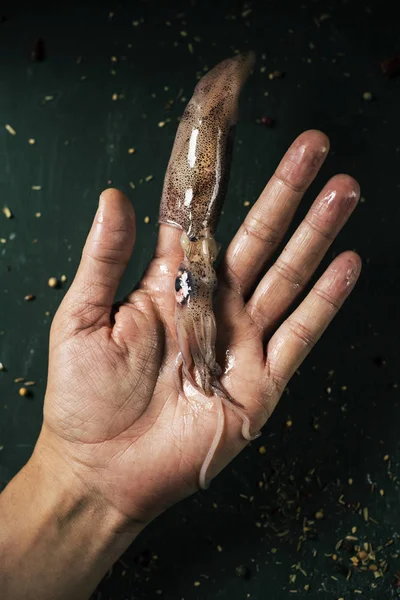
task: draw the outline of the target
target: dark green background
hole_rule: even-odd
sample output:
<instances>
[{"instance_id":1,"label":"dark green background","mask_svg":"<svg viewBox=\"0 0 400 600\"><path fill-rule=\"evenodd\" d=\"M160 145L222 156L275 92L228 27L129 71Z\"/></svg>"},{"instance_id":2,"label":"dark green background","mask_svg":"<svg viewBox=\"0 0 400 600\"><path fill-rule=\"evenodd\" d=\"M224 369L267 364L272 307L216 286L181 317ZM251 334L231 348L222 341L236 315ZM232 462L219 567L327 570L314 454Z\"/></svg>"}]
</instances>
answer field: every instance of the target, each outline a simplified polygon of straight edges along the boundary
<instances>
[{"instance_id":1,"label":"dark green background","mask_svg":"<svg viewBox=\"0 0 400 600\"><path fill-rule=\"evenodd\" d=\"M290 386L260 439L245 450L210 488L167 512L147 529L102 582L93 598L121 600L163 597L169 599L256 599L312 598L381 599L400 597L393 581L400 566L399 430L400 416L398 384L400 313L399 243L400 179L400 78L390 80L380 72L379 61L400 52L400 15L385 2L254 3L205 1L177 3L90 1L80 2L3 2L0 10L9 20L0 25L0 205L9 205L16 218L8 220L0 213L0 263L0 360L8 370L0 374L0 480L4 486L29 457L40 429L46 380L49 323L69 283L58 290L47 288L48 277L66 274L71 282L102 189L111 184L128 192L138 216L138 236L134 256L122 283L121 296L134 285L152 254L157 234L157 214L164 173L183 103L178 99L168 111L165 105L180 94L189 98L198 73L239 49L254 48L258 54L257 70L243 93L230 187L217 238L226 246L245 214L244 200L254 202L293 138L306 128L322 128L331 138L332 152L298 213L298 221L323 183L336 172L348 172L361 182L363 201L329 252L328 260L343 249L355 249L364 257L364 272L353 296ZM388 569L381 578L354 568L349 582L345 579L355 549L339 549L336 563L331 556L338 540L350 534L353 526L360 543L370 542ZM46 41L47 57L43 63L30 62L31 42L40 35ZM297 546L305 517L310 519L323 507L325 517L311 526L299 552ZM20 398L15 376L37 381L32 398ZM273 129L256 123L264 115L277 121ZM269 80L268 73L276 69L286 73L281 80ZM246 566L248 578L238 576L238 565ZM14 137L3 128L7 122L18 132ZM373 521L365 521L361 510L366 506ZM372 92L374 101L364 101L363 92ZM35 302L24 302L25 294L35 294ZM288 417L294 422L290 432L284 429ZM156 125L167 118L172 120L162 129ZM150 183L139 183L147 175L155 176ZM268 452L263 456L257 449L263 444ZM41 191L31 191L31 185L42 185ZM299 562L306 575L294 568ZM124 95L113 102L113 93Z\"/></svg>"}]
</instances>

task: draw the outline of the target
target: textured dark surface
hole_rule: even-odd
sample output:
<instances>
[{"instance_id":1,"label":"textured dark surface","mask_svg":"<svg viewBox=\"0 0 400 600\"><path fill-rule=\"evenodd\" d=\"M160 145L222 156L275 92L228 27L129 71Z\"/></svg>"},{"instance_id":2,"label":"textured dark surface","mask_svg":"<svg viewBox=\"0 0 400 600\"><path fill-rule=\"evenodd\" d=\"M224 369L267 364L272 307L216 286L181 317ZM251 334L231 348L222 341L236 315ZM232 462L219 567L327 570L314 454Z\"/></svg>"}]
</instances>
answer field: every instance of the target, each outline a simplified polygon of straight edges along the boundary
<instances>
[{"instance_id":1,"label":"textured dark surface","mask_svg":"<svg viewBox=\"0 0 400 600\"><path fill-rule=\"evenodd\" d=\"M336 172L347 171L361 182L363 201L330 252L328 259L343 249L356 249L364 258L364 272L352 298L291 384L260 439L249 447L206 491L175 507L148 528L103 581L94 598L115 600L156 598L161 589L164 599L282 599L290 597L365 599L400 598L395 576L400 567L399 424L398 351L400 280L398 275L400 191L400 78L389 79L380 72L380 61L400 52L399 17L385 2L298 3L183 2L174 10L156 2L2 2L0 12L9 19L0 24L0 201L15 213L11 221L0 215L0 278L0 360L8 370L0 374L0 479L3 486L29 457L40 428L46 377L49 324L68 284L55 291L47 287L48 277L66 274L70 283L102 189L111 183L127 192L135 205L139 226L135 255L121 285L121 295L136 282L153 251L157 233L157 212L164 174L179 116L196 82L196 73L232 54L232 49L256 49L259 67L244 91L228 197L217 237L225 246L245 215L244 200L254 202L291 140L305 128L322 128L331 138L332 152L300 210L299 219L324 181ZM372 571L350 566L355 544L372 544L379 577ZM37 381L32 398L19 397L16 376ZM44 62L30 61L35 38L44 38L46 55ZM334 550L336 543L349 534L359 539ZM276 120L272 129L256 121L264 116ZM268 73L282 70L284 78L269 80ZM15 137L3 128L6 123L16 129ZM23 301L26 294L37 296L33 302ZM365 91L373 94L373 101L363 99ZM315 513L323 510L323 519L314 520ZM164 128L156 124L171 118ZM168 111L166 105L180 94Z\"/></svg>"}]
</instances>

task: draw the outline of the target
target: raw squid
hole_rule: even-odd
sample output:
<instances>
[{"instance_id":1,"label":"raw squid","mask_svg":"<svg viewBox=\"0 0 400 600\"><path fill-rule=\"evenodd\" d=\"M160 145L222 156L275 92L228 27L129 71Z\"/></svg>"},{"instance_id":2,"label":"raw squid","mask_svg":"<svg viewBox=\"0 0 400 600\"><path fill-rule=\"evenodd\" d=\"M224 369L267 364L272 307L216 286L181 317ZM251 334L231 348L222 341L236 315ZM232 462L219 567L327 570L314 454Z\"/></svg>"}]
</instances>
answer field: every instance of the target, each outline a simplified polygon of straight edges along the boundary
<instances>
[{"instance_id":1,"label":"raw squid","mask_svg":"<svg viewBox=\"0 0 400 600\"><path fill-rule=\"evenodd\" d=\"M229 175L235 126L237 121L239 94L254 64L254 54L247 53L225 60L212 69L199 81L180 121L165 178L161 203L159 222L182 229L181 243L184 257L179 267L175 283L176 310L175 315L176 330L179 350L175 366L176 383L180 394L184 396L183 385L184 378L202 395L213 397L218 410L218 420L215 436L200 471L199 484L202 489L207 487L206 474L224 430L224 405L233 411L242 421L242 435L247 440L255 439L260 433L251 434L249 418L242 404L232 398L219 380L223 371L216 360L215 350L216 336L216 324L213 307L213 301L217 284L217 278L213 266L220 248L214 237L225 197Z\"/></svg>"}]
</instances>

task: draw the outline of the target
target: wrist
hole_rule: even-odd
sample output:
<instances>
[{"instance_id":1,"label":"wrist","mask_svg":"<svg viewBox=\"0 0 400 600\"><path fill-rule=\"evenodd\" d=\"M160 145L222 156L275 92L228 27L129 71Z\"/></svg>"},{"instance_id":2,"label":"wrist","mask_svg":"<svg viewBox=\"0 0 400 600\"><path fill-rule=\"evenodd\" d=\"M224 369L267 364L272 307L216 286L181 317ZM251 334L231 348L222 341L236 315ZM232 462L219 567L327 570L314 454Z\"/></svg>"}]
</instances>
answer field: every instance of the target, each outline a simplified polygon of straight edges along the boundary
<instances>
[{"instance_id":1,"label":"wrist","mask_svg":"<svg viewBox=\"0 0 400 600\"><path fill-rule=\"evenodd\" d=\"M46 490L46 500L49 512L59 506L57 512L66 524L79 516L83 522L95 527L95 531L102 535L104 544L108 545L114 541L118 544L120 540L126 539L130 543L143 530L147 523L123 514L103 496L93 482L93 477L88 477L87 469L79 466L63 455L62 450L58 448L49 435L42 430L32 456L25 468L33 481L40 481L42 490ZM51 488L52 493L48 495Z\"/></svg>"},{"instance_id":2,"label":"wrist","mask_svg":"<svg viewBox=\"0 0 400 600\"><path fill-rule=\"evenodd\" d=\"M88 597L107 571L135 538L145 525L129 521L99 495L93 493L63 459L40 439L30 460L6 488L0 498L0 586L5 592L4 600L28 600L39 597L43 599L64 600L71 598L80 600Z\"/></svg>"}]
</instances>

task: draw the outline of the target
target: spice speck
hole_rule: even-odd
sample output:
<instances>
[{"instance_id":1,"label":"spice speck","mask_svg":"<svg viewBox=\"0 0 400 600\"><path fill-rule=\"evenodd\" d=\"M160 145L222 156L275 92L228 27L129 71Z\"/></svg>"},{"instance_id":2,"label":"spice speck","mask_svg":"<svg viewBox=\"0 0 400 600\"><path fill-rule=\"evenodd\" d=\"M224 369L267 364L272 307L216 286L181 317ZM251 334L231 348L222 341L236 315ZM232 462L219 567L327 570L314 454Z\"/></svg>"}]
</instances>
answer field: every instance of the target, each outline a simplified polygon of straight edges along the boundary
<instances>
[{"instance_id":1,"label":"spice speck","mask_svg":"<svg viewBox=\"0 0 400 600\"><path fill-rule=\"evenodd\" d=\"M54 277L50 277L48 280L48 286L51 288L56 288L58 286L58 282L57 278Z\"/></svg>"},{"instance_id":2,"label":"spice speck","mask_svg":"<svg viewBox=\"0 0 400 600\"><path fill-rule=\"evenodd\" d=\"M5 128L10 134L14 136L16 135L16 131L15 130L11 125L7 124L6 123Z\"/></svg>"}]
</instances>

